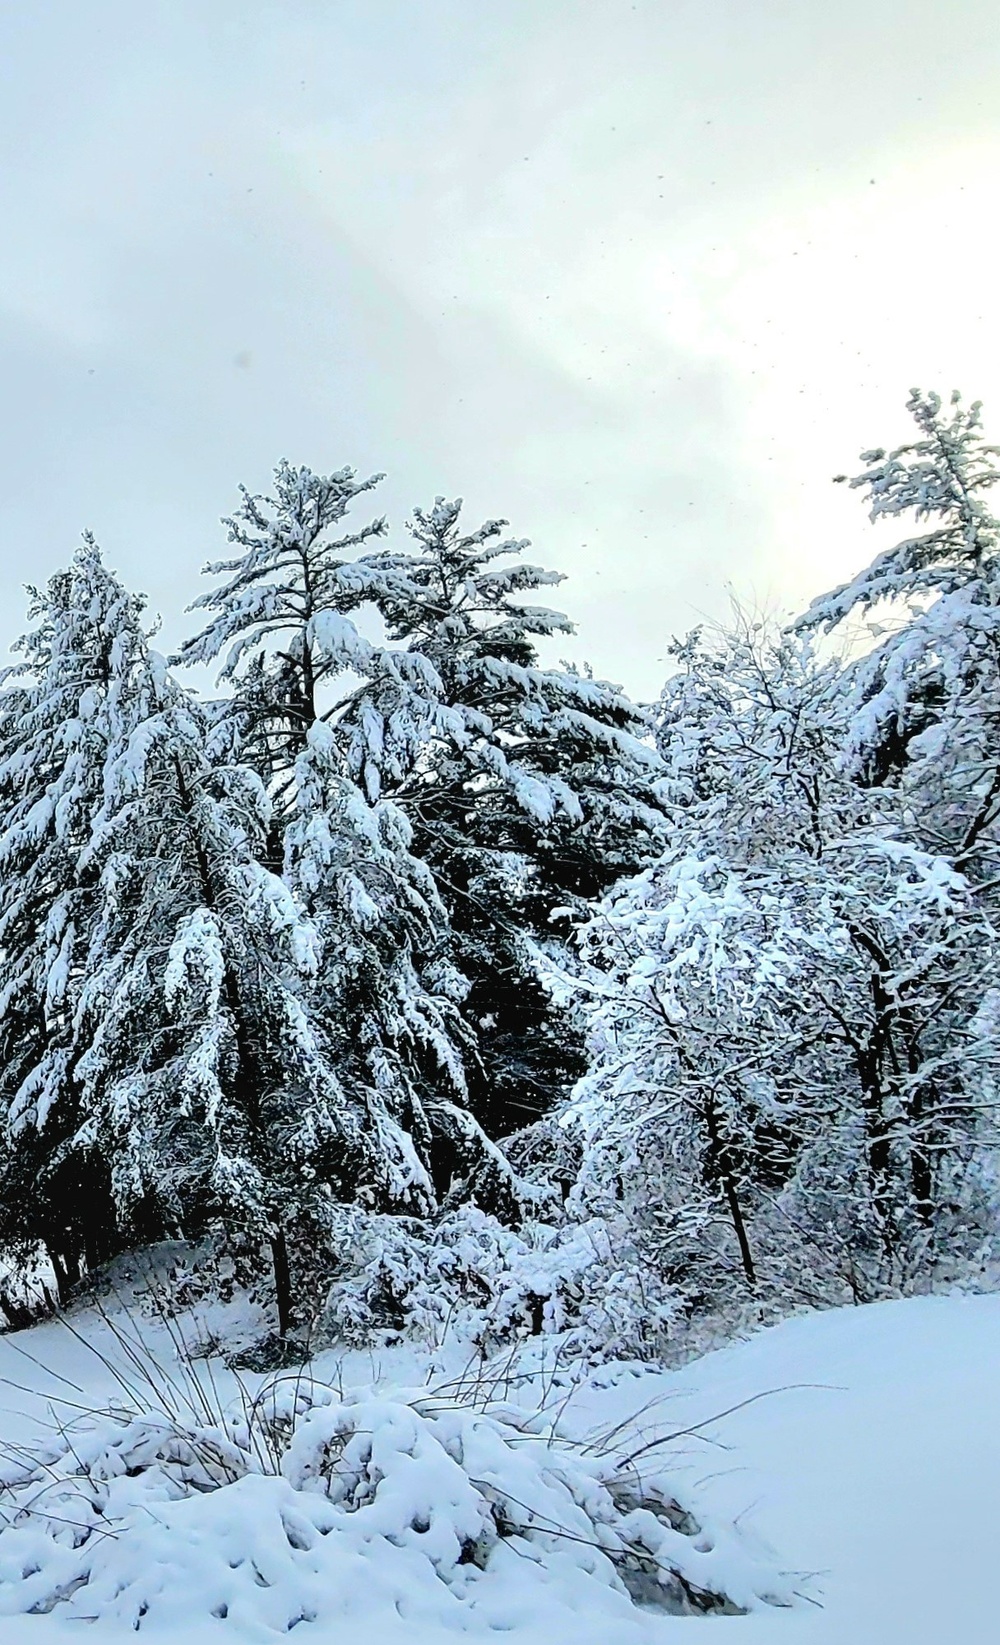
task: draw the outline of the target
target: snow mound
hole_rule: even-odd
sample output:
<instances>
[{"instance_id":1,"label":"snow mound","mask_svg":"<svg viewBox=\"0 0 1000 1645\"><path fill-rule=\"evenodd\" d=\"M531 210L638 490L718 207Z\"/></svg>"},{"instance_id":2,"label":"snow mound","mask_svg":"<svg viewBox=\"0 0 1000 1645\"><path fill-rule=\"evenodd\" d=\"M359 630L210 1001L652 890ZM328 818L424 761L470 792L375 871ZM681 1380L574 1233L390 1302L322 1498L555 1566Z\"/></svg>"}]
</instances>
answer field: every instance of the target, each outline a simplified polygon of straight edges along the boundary
<instances>
[{"instance_id":1,"label":"snow mound","mask_svg":"<svg viewBox=\"0 0 1000 1645\"><path fill-rule=\"evenodd\" d=\"M346 1396L288 1377L275 1379L249 1405L214 1422L183 1424L175 1416L121 1411L90 1416L43 1451L8 1453L0 1499L6 1522L0 1529L0 1614L49 1613L140 1628L146 1621L177 1629L216 1617L242 1638L266 1638L308 1623L382 1625L405 1620L448 1630L513 1629L558 1609L607 1617L610 1631L647 1608L684 1615L747 1611L794 1602L791 1581L755 1552L735 1526L714 1522L676 1497L666 1480L619 1456L592 1451L553 1432L551 1415L473 1409L443 1395Z\"/></svg>"}]
</instances>

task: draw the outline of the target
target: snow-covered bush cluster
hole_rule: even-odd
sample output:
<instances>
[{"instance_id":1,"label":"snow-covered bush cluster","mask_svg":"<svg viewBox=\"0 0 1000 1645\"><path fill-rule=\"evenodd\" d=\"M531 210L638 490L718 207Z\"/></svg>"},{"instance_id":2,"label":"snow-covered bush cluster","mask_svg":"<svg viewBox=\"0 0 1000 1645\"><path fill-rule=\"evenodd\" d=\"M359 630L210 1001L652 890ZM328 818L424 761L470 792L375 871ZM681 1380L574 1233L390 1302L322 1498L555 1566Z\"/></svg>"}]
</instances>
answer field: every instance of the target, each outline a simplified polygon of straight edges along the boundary
<instances>
[{"instance_id":1,"label":"snow-covered bush cluster","mask_svg":"<svg viewBox=\"0 0 1000 1645\"><path fill-rule=\"evenodd\" d=\"M322 1338L350 1342L392 1340L403 1333L437 1346L451 1336L485 1352L531 1337L557 1337L564 1357L585 1362L654 1358L664 1353L673 1323L683 1314L683 1293L665 1283L655 1271L646 1270L622 1220L565 1220L560 1224L526 1221L512 1230L472 1205L453 1211L432 1225L390 1216L374 1217L355 1210L344 1213L340 1246L345 1254L332 1284L320 1323Z\"/></svg>"},{"instance_id":2,"label":"snow-covered bush cluster","mask_svg":"<svg viewBox=\"0 0 1000 1645\"><path fill-rule=\"evenodd\" d=\"M674 1495L658 1462L630 1458L623 1435L617 1451L597 1451L561 1438L548 1412L474 1410L449 1392L341 1395L302 1376L271 1381L229 1410L207 1399L187 1411L130 1409L78 1419L45 1449L10 1458L0 1476L0 1613L56 1612L67 1617L189 1629L193 1621L215 1618L252 1637L288 1632L303 1621L377 1628L401 1615L414 1624L454 1626L463 1608L482 1629L513 1627L518 1617L560 1602L621 1624L636 1603L681 1615L733 1612L793 1603L795 1583L754 1550L735 1526L716 1523Z\"/></svg>"},{"instance_id":3,"label":"snow-covered bush cluster","mask_svg":"<svg viewBox=\"0 0 1000 1645\"><path fill-rule=\"evenodd\" d=\"M221 663L226 695L205 701L151 647L139 599L122 588L88 538L68 569L31 594L30 627L0 689L0 1238L8 1260L44 1261L62 1300L108 1259L161 1240L211 1241L233 1266L225 1283L268 1293L280 1359L306 1331L352 1342L410 1334L438 1344L451 1333L484 1353L529 1336L583 1360L662 1357L712 1318L732 1325L790 1307L992 1277L998 1260L997 1071L1000 1064L1000 529L987 504L1000 470L975 408L914 394L917 439L893 453L869 452L858 480L876 516L915 515L919 529L783 631L738 615L731 632L676 641L661 701L646 709L583 669L541 666L537 646L573 626L537 599L560 578L528 561L498 520L466 533L457 502L417 511L403 541L346 517L378 482L279 465L271 497L243 494L213 586L194 603L207 618L173 663ZM873 619L867 643L838 658L821 636L860 616ZM179 1303L222 1279L217 1260L177 1279Z\"/></svg>"}]
</instances>

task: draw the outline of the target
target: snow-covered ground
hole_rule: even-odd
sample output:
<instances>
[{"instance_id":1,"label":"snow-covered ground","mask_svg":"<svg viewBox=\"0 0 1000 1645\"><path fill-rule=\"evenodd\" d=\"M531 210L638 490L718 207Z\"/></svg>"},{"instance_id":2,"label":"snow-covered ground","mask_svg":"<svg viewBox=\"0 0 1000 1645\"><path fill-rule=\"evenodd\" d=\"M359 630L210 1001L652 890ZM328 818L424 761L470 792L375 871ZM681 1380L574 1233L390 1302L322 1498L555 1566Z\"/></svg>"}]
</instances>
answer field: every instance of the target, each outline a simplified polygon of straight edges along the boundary
<instances>
[{"instance_id":1,"label":"snow-covered ground","mask_svg":"<svg viewBox=\"0 0 1000 1645\"><path fill-rule=\"evenodd\" d=\"M633 1435L681 1433L668 1450L679 1493L722 1521L739 1520L753 1542L763 1538L818 1602L730 1617L679 1618L595 1605L593 1587L566 1577L521 1587L516 1562L510 1566L510 1603L479 1610L455 1603L450 1624L430 1624L420 1607L369 1604L380 1583L399 1584L391 1547L365 1570L371 1592L359 1596L354 1615L329 1613L294 1630L303 1645L420 1645L501 1633L522 1645L665 1645L701 1638L701 1629L728 1645L990 1645L1000 1636L1000 1297L956 1297L909 1300L797 1318L671 1373L605 1373L574 1392L562 1419L581 1434L631 1419ZM8 1448L30 1437L32 1415L45 1419L48 1399L101 1403L113 1390L113 1380L95 1356L56 1322L0 1340L0 1376L4 1377L0 1437ZM250 1626L205 1615L194 1584L189 1595L174 1596L169 1636L150 1614L143 1636L183 1638L185 1645L276 1639L263 1617ZM62 1621L53 1616L0 1615L0 1641L28 1645L111 1636L118 1628ZM394 1350L376 1362L353 1354L336 1374L362 1385L380 1377L385 1391L424 1380L413 1355ZM165 1531L161 1525L140 1544L149 1561L163 1556ZM93 1315L77 1314L73 1326L97 1340L104 1329Z\"/></svg>"},{"instance_id":2,"label":"snow-covered ground","mask_svg":"<svg viewBox=\"0 0 1000 1645\"><path fill-rule=\"evenodd\" d=\"M745 1513L792 1567L818 1571L823 1609L706 1622L731 1633L733 1645L988 1645L1000 1634L1000 1297L914 1299L818 1314L788 1321L744 1344L707 1356L672 1379L681 1392L671 1413L691 1420L777 1387L789 1391L760 1399L710 1428L730 1450L705 1449L693 1465L722 1471L715 1480L718 1506Z\"/></svg>"}]
</instances>

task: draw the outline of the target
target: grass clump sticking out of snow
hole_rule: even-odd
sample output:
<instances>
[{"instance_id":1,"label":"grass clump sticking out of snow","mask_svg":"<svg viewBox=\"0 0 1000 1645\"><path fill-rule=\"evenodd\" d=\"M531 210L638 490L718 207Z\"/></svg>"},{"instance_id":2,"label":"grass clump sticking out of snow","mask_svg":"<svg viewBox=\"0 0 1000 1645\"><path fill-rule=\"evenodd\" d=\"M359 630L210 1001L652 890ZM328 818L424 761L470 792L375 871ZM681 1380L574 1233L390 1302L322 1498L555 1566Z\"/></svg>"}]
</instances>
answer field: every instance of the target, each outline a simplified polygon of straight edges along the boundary
<instances>
[{"instance_id":1,"label":"grass clump sticking out of snow","mask_svg":"<svg viewBox=\"0 0 1000 1645\"><path fill-rule=\"evenodd\" d=\"M627 1446L585 1445L563 1437L551 1411L487 1405L460 1381L434 1390L350 1393L316 1381L306 1372L271 1377L254 1394L240 1381L233 1401L224 1400L208 1368L185 1363L181 1383L121 1331L128 1369L119 1374L122 1402L101 1411L78 1411L41 1446L6 1450L0 1480L0 1614L48 1613L142 1628L146 1620L178 1629L216 1617L247 1638L286 1633L301 1623L353 1622L372 1627L402 1618L434 1627L507 1629L545 1616L554 1605L623 1623L640 1608L685 1615L731 1613L794 1602L791 1580L754 1552L734 1526L712 1523L691 1504L678 1501L667 1477L628 1458Z\"/></svg>"}]
</instances>

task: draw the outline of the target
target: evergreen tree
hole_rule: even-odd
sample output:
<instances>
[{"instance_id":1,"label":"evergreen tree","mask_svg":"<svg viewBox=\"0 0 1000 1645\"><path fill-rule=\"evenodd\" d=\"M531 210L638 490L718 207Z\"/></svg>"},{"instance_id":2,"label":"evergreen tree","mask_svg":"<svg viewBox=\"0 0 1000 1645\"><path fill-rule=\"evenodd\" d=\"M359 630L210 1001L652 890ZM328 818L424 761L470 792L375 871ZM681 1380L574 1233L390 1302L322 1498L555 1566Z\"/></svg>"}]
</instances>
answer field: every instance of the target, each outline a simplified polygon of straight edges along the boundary
<instances>
[{"instance_id":1,"label":"evergreen tree","mask_svg":"<svg viewBox=\"0 0 1000 1645\"><path fill-rule=\"evenodd\" d=\"M80 1093L75 1068L75 1020L84 958L98 910L98 872L90 850L104 795L105 766L110 743L139 720L148 707L143 698L141 606L105 568L95 543L88 536L68 569L52 578L44 590L30 589L29 619L37 625L16 644L22 660L4 671L0 701L0 1032L2 1043L0 1082L4 1137L2 1208L4 1238L26 1247L44 1242L63 1293L79 1274L81 1261L99 1262L116 1248L119 1238L106 1168L95 1149L71 1161L68 1150L77 1125Z\"/></svg>"},{"instance_id":2,"label":"evergreen tree","mask_svg":"<svg viewBox=\"0 0 1000 1645\"><path fill-rule=\"evenodd\" d=\"M845 748L848 766L864 783L897 785L905 795L911 829L929 849L945 853L961 870L982 881L996 878L1000 815L1000 524L988 507L989 493L1000 477L999 448L986 444L978 402L965 409L956 393L946 410L938 397L914 390L907 406L918 425L919 439L890 452L875 450L863 453L864 471L849 483L867 494L873 520L907 514L932 523L930 529L883 552L851 582L813 602L798 627L834 630L853 614L877 613L876 644L852 669Z\"/></svg>"},{"instance_id":3,"label":"evergreen tree","mask_svg":"<svg viewBox=\"0 0 1000 1645\"><path fill-rule=\"evenodd\" d=\"M617 688L567 666L557 670L538 665L537 641L574 630L569 618L525 598L564 579L523 559L528 543L503 537L505 521L490 521L468 534L460 528L460 503L438 499L430 511L416 510L410 528L415 548L393 559L394 574L374 596L391 641L432 666L435 696L412 712L391 683L371 683L346 707L339 723L350 731L349 760L368 781L391 782L394 798L413 821L417 851L433 870L456 932L459 963L472 982L467 1009L483 1030L477 1107L497 1133L548 1107L582 1065L576 1025L544 993L537 979L536 948L553 946L552 912L583 904L654 853L664 818L654 791L660 763L646 740L650 722Z\"/></svg>"},{"instance_id":4,"label":"evergreen tree","mask_svg":"<svg viewBox=\"0 0 1000 1645\"><path fill-rule=\"evenodd\" d=\"M359 482L351 468L324 477L282 461L274 472L274 496L255 496L242 487L240 506L225 523L238 552L232 558L206 565L206 573L226 580L195 600L191 609L215 612L203 631L183 644L175 660L183 664L210 663L224 656L221 679L235 687L237 700L230 718L242 731L259 768L286 780L314 722L328 706L345 672L370 674L396 667L396 660L363 637L350 615L367 601L392 569L351 552L387 530L380 517L356 531L337 534L353 501L379 484L380 474Z\"/></svg>"},{"instance_id":5,"label":"evergreen tree","mask_svg":"<svg viewBox=\"0 0 1000 1645\"><path fill-rule=\"evenodd\" d=\"M326 1205L358 1199L374 1208L428 1211L435 1201L430 1154L436 1122L451 1134L464 1125L457 1103L441 1096L442 1083L462 1099L461 1057L449 1036L455 1007L420 974L426 951L433 951L439 912L426 876L408 855L406 829L387 807L375 813L356 789L330 769L328 732L314 724L297 762L296 813L286 832L287 878L275 875L262 863L271 803L255 771L218 757L213 721L151 658L158 681L157 708L108 754L106 810L100 819L101 907L87 955L76 1030L84 1120L76 1138L109 1159L119 1215L133 1240L147 1240L156 1228L192 1231L217 1219L271 1245L282 1333L293 1317L287 1236L307 1219L322 1232Z\"/></svg>"},{"instance_id":6,"label":"evergreen tree","mask_svg":"<svg viewBox=\"0 0 1000 1645\"><path fill-rule=\"evenodd\" d=\"M182 661L207 661L228 647L224 675L238 678L236 716L253 747L278 746L285 756L268 764L283 817L290 815L295 785L291 754L303 741L310 713L330 725L346 774L375 803L387 796L409 817L416 854L430 866L455 935L454 959L471 982L465 1015L480 1028L478 1056L469 1063L474 1105L495 1135L545 1106L580 1066L577 1036L537 984L533 944L552 940L552 910L593 894L649 856L663 819L653 792L658 760L644 739L649 723L619 690L573 670L538 667L536 640L572 629L563 615L523 602L523 596L562 579L520 559L508 567L495 564L527 546L502 537L503 522L491 521L470 535L460 532L459 505L439 500L432 511L415 515L412 550L369 550L349 561L344 555L383 530L381 521L357 534L330 539L350 499L362 490L349 470L328 478L280 466L272 498L245 498L229 529L245 554L211 570L226 571L229 581L197 602L218 614L181 652ZM391 643L366 637L361 612ZM279 651L266 650L280 631Z\"/></svg>"},{"instance_id":7,"label":"evergreen tree","mask_svg":"<svg viewBox=\"0 0 1000 1645\"><path fill-rule=\"evenodd\" d=\"M286 1233L308 1218L322 1227L326 1204L359 1198L375 1208L427 1211L434 1203L434 1138L478 1161L489 1148L466 1111L458 1006L463 984L446 962L443 911L430 875L409 853L409 825L388 803L373 808L344 774L328 729L314 721L297 757L283 879L265 864L272 802L258 773L235 755L232 722L182 689L146 642L139 601L125 593L88 541L70 569L32 599L37 628L21 643L25 659L11 671L0 706L4 743L0 779L6 814L0 981L5 1051L5 1235L25 1246L44 1239L65 1291L80 1270L123 1247L219 1222L271 1244L282 1330L292 1316Z\"/></svg>"},{"instance_id":8,"label":"evergreen tree","mask_svg":"<svg viewBox=\"0 0 1000 1645\"><path fill-rule=\"evenodd\" d=\"M316 721L295 767L295 809L285 832L285 879L314 923L324 956L310 998L352 1079L377 1091L393 1124L406 1128L385 1155L408 1160L396 1182L368 1176L361 1185L366 1203L425 1211L452 1185L449 1164L481 1165L485 1156L506 1181L511 1173L467 1111L467 1062L476 1052L460 1009L469 985L450 959L450 931L433 875L413 853L413 832L405 815L388 800L372 806L344 773L340 750L328 726ZM373 1116L376 1131L389 1121Z\"/></svg>"}]
</instances>

